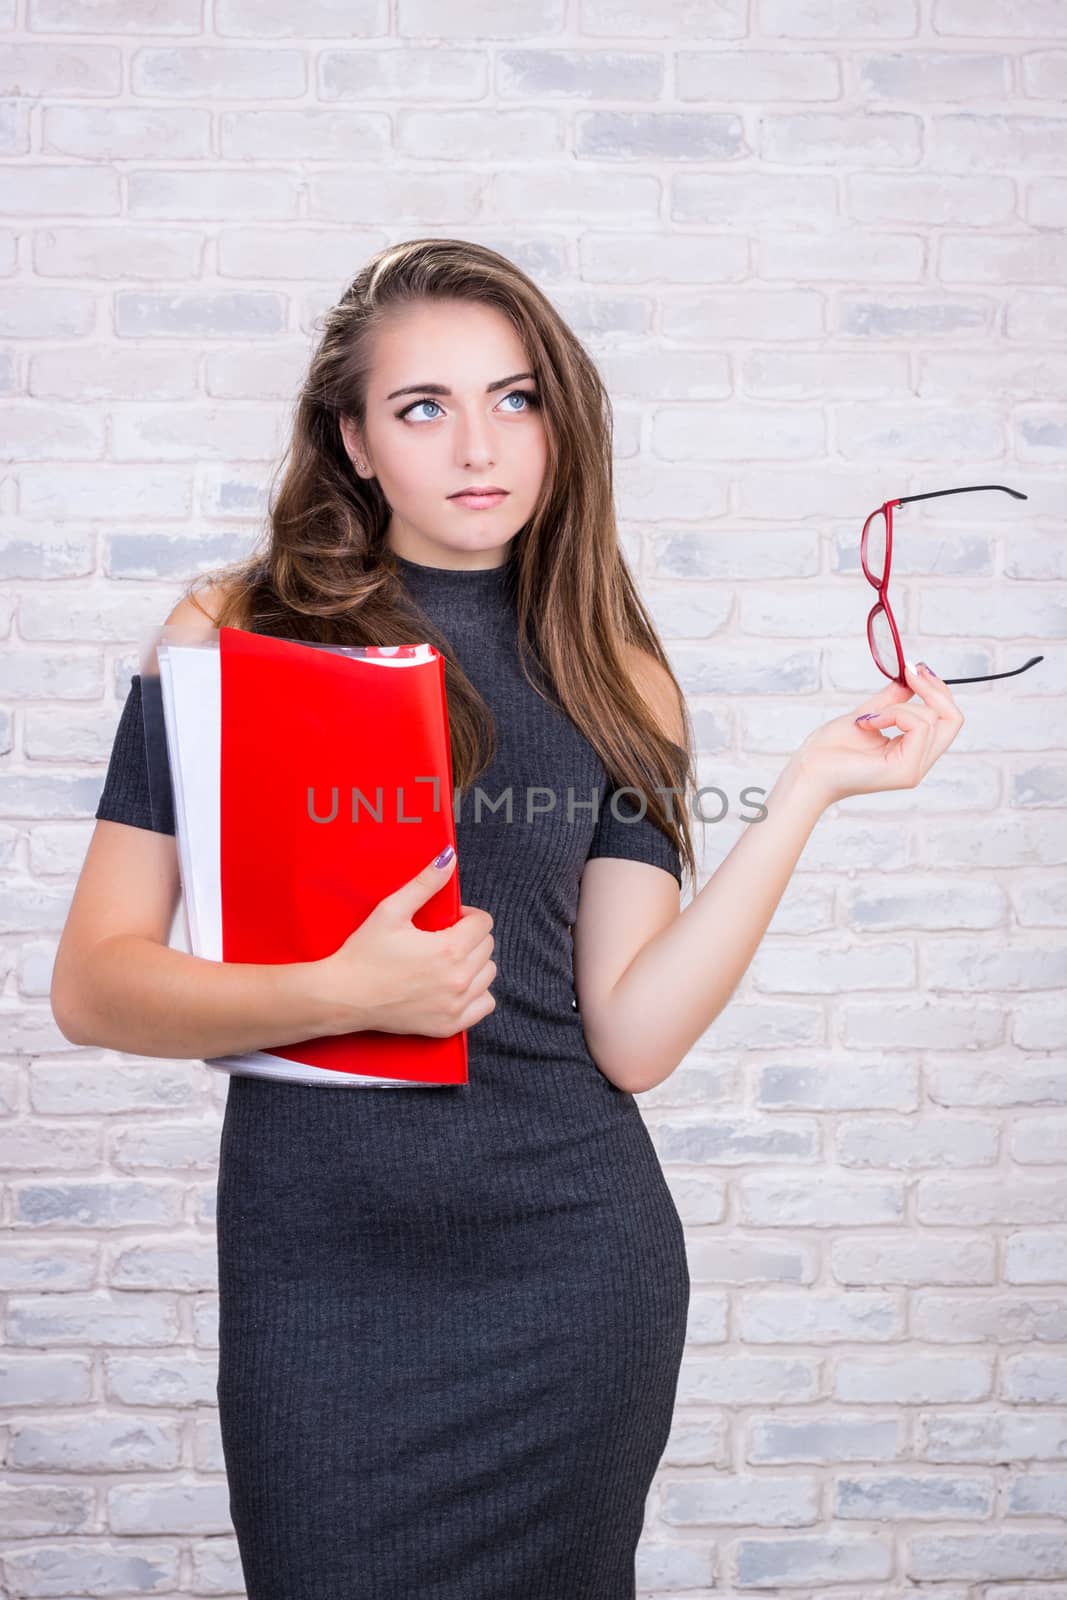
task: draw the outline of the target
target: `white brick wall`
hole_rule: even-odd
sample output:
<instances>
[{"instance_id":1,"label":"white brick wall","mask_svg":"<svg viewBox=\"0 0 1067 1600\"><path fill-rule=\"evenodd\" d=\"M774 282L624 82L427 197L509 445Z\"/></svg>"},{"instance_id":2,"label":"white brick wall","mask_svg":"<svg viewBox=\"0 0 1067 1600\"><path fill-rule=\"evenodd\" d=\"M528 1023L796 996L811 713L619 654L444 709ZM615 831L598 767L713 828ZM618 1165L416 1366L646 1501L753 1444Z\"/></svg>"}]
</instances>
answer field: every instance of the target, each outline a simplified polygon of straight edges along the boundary
<instances>
[{"instance_id":1,"label":"white brick wall","mask_svg":"<svg viewBox=\"0 0 1067 1600\"><path fill-rule=\"evenodd\" d=\"M899 520L896 601L910 649L947 676L1047 659L1026 678L958 690L969 719L955 747L919 791L845 803L821 823L739 995L678 1071L641 1103L687 1226L694 1301L673 1436L651 1494L639 1570L644 1595L897 1600L916 1583L942 1600L1060 1600L1067 1594L1067 1091L1064 969L1067 356L1067 10L1059 0L849 0L661 0L350 0L207 0L2 0L4 99L0 104L0 385L9 470L0 484L0 854L6 874L0 961L0 1138L4 1215L0 1592L12 1596L235 1596L242 1591L214 1412L214 1171L225 1082L202 1067L71 1049L48 1012L49 972L140 635L161 620L187 575L244 551L255 536L315 317L375 248L423 232L480 238L513 255L545 287L599 360L616 404L621 534L690 700L708 786L766 785L810 727L879 687L863 637L869 594L855 562L860 522L884 497L969 483L1006 482L1029 501L989 494L918 507ZM742 827L734 808L704 839L708 872Z\"/></svg>"}]
</instances>

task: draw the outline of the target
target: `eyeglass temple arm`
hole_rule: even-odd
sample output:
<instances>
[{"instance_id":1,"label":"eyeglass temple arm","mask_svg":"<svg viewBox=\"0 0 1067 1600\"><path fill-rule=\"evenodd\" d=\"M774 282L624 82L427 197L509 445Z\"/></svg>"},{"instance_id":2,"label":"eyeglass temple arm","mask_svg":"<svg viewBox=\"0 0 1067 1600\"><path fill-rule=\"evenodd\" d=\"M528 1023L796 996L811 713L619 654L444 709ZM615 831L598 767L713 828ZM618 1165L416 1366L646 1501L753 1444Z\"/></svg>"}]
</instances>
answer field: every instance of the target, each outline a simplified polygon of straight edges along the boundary
<instances>
[{"instance_id":1,"label":"eyeglass temple arm","mask_svg":"<svg viewBox=\"0 0 1067 1600\"><path fill-rule=\"evenodd\" d=\"M901 497L889 503L895 505L902 505L932 498L941 497L947 495L984 490L996 490L1004 492L1016 498L1025 500L1029 497L1024 493L999 484L964 486L964 487Z\"/></svg>"},{"instance_id":2,"label":"eyeglass temple arm","mask_svg":"<svg viewBox=\"0 0 1067 1600\"><path fill-rule=\"evenodd\" d=\"M1027 670L1044 659L1042 654L1029 659L1024 665L1010 671L993 674L947 679L941 680L947 684L954 684L985 681L1016 675Z\"/></svg>"}]
</instances>

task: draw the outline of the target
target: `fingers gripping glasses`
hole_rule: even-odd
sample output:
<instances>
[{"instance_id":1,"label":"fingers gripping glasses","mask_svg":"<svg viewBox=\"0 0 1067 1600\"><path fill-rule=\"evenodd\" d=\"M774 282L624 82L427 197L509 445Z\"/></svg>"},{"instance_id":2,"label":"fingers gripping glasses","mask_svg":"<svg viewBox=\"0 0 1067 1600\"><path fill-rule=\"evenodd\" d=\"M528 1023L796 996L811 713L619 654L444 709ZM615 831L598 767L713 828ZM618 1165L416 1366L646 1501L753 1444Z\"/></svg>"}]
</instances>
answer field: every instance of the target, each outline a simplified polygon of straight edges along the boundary
<instances>
[{"instance_id":1,"label":"fingers gripping glasses","mask_svg":"<svg viewBox=\"0 0 1067 1600\"><path fill-rule=\"evenodd\" d=\"M891 565L893 536L893 509L898 506L952 494L998 490L1024 501L1027 497L1024 493L999 485L981 485L908 496L887 501L867 518L862 531L860 550L861 565L868 581L877 592L878 598L867 617L867 636L874 661L884 675L906 686L905 662L897 625L888 600L888 585ZM1023 665L1010 671L973 677L942 679L947 684L979 682L1018 675L1044 659L1039 655L1031 658Z\"/></svg>"}]
</instances>

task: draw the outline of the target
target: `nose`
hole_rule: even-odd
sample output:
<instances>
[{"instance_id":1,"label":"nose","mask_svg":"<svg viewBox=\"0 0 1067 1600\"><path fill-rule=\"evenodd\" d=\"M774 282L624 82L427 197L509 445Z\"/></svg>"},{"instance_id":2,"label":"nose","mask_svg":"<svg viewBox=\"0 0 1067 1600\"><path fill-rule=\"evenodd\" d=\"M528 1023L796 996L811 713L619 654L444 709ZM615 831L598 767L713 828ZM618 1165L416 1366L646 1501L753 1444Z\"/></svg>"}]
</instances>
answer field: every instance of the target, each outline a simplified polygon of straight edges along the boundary
<instances>
[{"instance_id":1,"label":"nose","mask_svg":"<svg viewBox=\"0 0 1067 1600\"><path fill-rule=\"evenodd\" d=\"M476 410L462 416L457 426L455 434L457 464L471 468L491 465L493 460L490 423L483 413Z\"/></svg>"}]
</instances>

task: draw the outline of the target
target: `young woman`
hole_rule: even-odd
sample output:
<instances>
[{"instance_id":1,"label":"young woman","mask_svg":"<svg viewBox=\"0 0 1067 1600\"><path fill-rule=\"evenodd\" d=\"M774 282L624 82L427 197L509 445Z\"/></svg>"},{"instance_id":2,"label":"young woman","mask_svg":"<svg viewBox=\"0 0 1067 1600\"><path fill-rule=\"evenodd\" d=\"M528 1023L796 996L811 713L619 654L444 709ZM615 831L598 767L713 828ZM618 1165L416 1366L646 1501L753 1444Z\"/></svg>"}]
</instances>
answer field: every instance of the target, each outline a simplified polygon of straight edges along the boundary
<instances>
[{"instance_id":1,"label":"young woman","mask_svg":"<svg viewBox=\"0 0 1067 1600\"><path fill-rule=\"evenodd\" d=\"M316 642L393 644L429 638L446 654L459 856L397 887L338 949L313 962L276 966L212 963L166 946L179 889L174 836L153 828L134 678L54 970L53 1009L70 1041L166 1058L207 1058L363 1028L443 1035L469 1029L469 1083L403 1091L230 1077L218 1177L219 1408L232 1514L250 1600L624 1600L635 1593L634 1561L648 1491L669 1434L690 1292L682 1226L634 1097L670 1074L725 1004L755 951L817 817L841 795L914 785L954 739L962 718L941 680L919 670L819 729L787 764L756 823L682 912L682 870L697 876L689 826L693 750L685 702L619 550L612 500L610 407L590 359L543 294L503 256L464 241L418 240L380 252L330 312L298 403L291 453L263 551L190 589L166 621L228 624ZM451 929L417 930L411 915L458 869L466 903Z\"/></svg>"}]
</instances>

